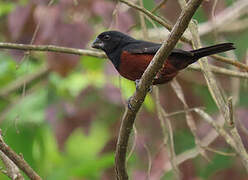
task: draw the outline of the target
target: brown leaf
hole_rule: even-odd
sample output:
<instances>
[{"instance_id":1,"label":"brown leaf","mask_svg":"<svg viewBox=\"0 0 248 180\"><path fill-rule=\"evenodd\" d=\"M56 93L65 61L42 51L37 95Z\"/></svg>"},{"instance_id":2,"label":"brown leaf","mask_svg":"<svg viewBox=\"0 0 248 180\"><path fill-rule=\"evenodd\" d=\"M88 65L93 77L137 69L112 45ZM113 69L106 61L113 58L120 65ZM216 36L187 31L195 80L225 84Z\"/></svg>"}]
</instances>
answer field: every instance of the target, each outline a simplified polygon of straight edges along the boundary
<instances>
[{"instance_id":1,"label":"brown leaf","mask_svg":"<svg viewBox=\"0 0 248 180\"><path fill-rule=\"evenodd\" d=\"M46 118L47 120L51 125L54 130L58 145L61 151L64 147L64 144L70 135L75 129L80 128L86 133L88 133L91 126L91 123L94 118L96 114L92 109L97 109L96 104L92 103L87 103L87 106L82 106L82 102L86 101L89 94L89 92L95 92L95 89L89 88L87 88L77 97L75 102L58 102L54 104L47 108L46 113Z\"/></svg>"},{"instance_id":2,"label":"brown leaf","mask_svg":"<svg viewBox=\"0 0 248 180\"><path fill-rule=\"evenodd\" d=\"M62 46L74 48L84 48L88 43L93 33L92 29L86 21L76 22L73 21L69 23L65 22L62 10L65 8L60 9L61 6L57 5L57 6L43 8L41 7L37 9L36 16L37 21L41 21L40 30L40 35L38 41L41 43L45 43ZM48 58L48 63L51 69L59 73L60 75L65 76L78 64L79 56L63 54L55 53L49 53ZM49 21L46 20L49 19Z\"/></svg>"},{"instance_id":3,"label":"brown leaf","mask_svg":"<svg viewBox=\"0 0 248 180\"><path fill-rule=\"evenodd\" d=\"M247 141L248 137L248 109L246 108L238 108L240 109L236 109L235 112L234 118L236 122L237 128L243 143L246 150L248 150L248 139Z\"/></svg>"},{"instance_id":4,"label":"brown leaf","mask_svg":"<svg viewBox=\"0 0 248 180\"><path fill-rule=\"evenodd\" d=\"M208 17L208 19L212 19L212 15L214 15L218 14L218 13L226 8L226 4L225 1L220 1L211 0L207 1L204 1L202 4L203 10L206 14ZM216 5L215 3L216 1ZM214 9L214 13L213 11Z\"/></svg>"},{"instance_id":5,"label":"brown leaf","mask_svg":"<svg viewBox=\"0 0 248 180\"><path fill-rule=\"evenodd\" d=\"M92 10L95 15L101 17L103 21L103 25L107 27L109 26L112 20L112 13L114 9L115 8L114 3L113 3L109 1L97 0L93 2L92 6Z\"/></svg>"},{"instance_id":6,"label":"brown leaf","mask_svg":"<svg viewBox=\"0 0 248 180\"><path fill-rule=\"evenodd\" d=\"M29 4L26 6L17 6L15 10L11 12L8 16L8 27L10 34L11 39L20 43L29 43L32 37L32 34L35 28L35 23L33 17L33 13L35 8L34 4Z\"/></svg>"},{"instance_id":7,"label":"brown leaf","mask_svg":"<svg viewBox=\"0 0 248 180\"><path fill-rule=\"evenodd\" d=\"M35 7L35 5L31 3L26 6L17 6L15 10L11 12L8 16L8 35L7 39L8 39L13 42L25 44L29 44L30 43L33 36L33 34L35 30L36 24L34 20L33 15ZM11 50L11 54L20 59L23 57L24 53L25 52L21 51Z\"/></svg>"},{"instance_id":8,"label":"brown leaf","mask_svg":"<svg viewBox=\"0 0 248 180\"><path fill-rule=\"evenodd\" d=\"M61 76L65 77L77 64L79 60L79 57L75 55L71 55L58 53L46 53L48 54L47 59L48 64L51 70L52 70L59 73Z\"/></svg>"},{"instance_id":9,"label":"brown leaf","mask_svg":"<svg viewBox=\"0 0 248 180\"><path fill-rule=\"evenodd\" d=\"M123 32L127 32L130 26L134 24L133 18L130 13L126 10L124 11L116 5L117 4L109 1L97 0L98 1L94 1L92 5L92 10L95 15L101 17L103 22L104 26L109 28L112 29L118 29L122 31ZM116 10L116 14L114 16L113 12Z\"/></svg>"},{"instance_id":10,"label":"brown leaf","mask_svg":"<svg viewBox=\"0 0 248 180\"><path fill-rule=\"evenodd\" d=\"M152 167L150 176L150 180L156 180L160 179L165 172L165 169L169 168L167 167L168 163L166 162L169 162L169 158L167 153L164 147L157 153L157 154L154 159L152 163Z\"/></svg>"},{"instance_id":11,"label":"brown leaf","mask_svg":"<svg viewBox=\"0 0 248 180\"><path fill-rule=\"evenodd\" d=\"M116 87L109 83L107 83L103 89L102 93L105 98L106 96L106 99L110 102L114 104L121 105L122 105L121 93L119 88Z\"/></svg>"}]
</instances>

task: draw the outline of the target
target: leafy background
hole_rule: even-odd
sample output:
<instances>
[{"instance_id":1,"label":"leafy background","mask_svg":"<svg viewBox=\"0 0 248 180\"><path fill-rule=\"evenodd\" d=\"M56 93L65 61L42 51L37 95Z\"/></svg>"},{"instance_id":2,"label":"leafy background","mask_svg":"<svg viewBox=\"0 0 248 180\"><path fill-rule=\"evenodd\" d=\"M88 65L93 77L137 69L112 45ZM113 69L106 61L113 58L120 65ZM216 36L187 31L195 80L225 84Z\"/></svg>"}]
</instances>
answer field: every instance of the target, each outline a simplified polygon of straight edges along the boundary
<instances>
[{"instance_id":1,"label":"leafy background","mask_svg":"<svg viewBox=\"0 0 248 180\"><path fill-rule=\"evenodd\" d=\"M121 119L127 98L131 96L135 89L133 82L120 78L108 60L86 56L79 56L55 53L32 52L28 58L23 58L24 52L9 50L0 50L0 119L2 134L7 144L17 152L22 154L26 161L45 179L61 180L74 179L101 179L106 180L114 179L114 152ZM99 0L69 1L65 0L55 1L50 7L47 0L17 0L13 1L0 1L0 42L30 43L36 28L39 24L39 30L33 44L50 44L78 48L90 48L90 44L99 32L109 29L118 29L125 32L141 31L138 13L134 10L110 0ZM165 179L173 179L172 171L164 172L164 166L168 159L167 151L162 147L163 142L161 126L156 114L154 95L149 94L141 111L136 121L137 134L135 150L128 162L128 169L131 179L141 180L146 178L149 156L152 160L151 177ZM186 161L179 166L184 179L248 179L238 158L208 152L209 161L200 156ZM215 104L211 97L202 74L197 72L183 71L177 78L182 87L189 107L205 107L206 112L217 118L219 113ZM241 80L236 91L231 88L233 79L219 74L216 78L223 89L229 96L237 92L236 116L242 126L247 127L248 118L247 109L248 102L247 87L247 80ZM194 138L186 124L184 113L170 118L174 130L175 148L177 154L195 147ZM247 61L248 29L237 32L222 33L221 37L226 41L234 42L237 48L235 54L241 62ZM162 105L168 113L183 110L183 106L169 84L160 86L160 98ZM157 13L174 23L180 12L180 7L176 1L169 0ZM205 1L194 17L200 23L210 20L214 0ZM209 126L201 121L199 116L193 114L198 127L198 133L200 137L208 132ZM224 142L222 138L218 138L210 145L216 149L227 152L233 152ZM233 4L233 0L219 0L215 9L215 15ZM204 45L213 44L220 41L214 32L201 38ZM151 11L159 2L157 1L143 0L144 7ZM5 92L7 86L23 82L16 91ZM43 75L30 82L27 77L34 77L39 71ZM247 148L247 133L240 131ZM212 59L211 63L226 67L229 65L221 63L216 63ZM149 29L154 27L147 20L146 24ZM183 49L190 49L187 45L179 44ZM0 174L0 179L8 179L5 175ZM112 15L117 7L117 16ZM44 71L45 67L49 67L50 71ZM132 138L131 147L134 140L134 134ZM135 24L134 28L130 29Z\"/></svg>"}]
</instances>

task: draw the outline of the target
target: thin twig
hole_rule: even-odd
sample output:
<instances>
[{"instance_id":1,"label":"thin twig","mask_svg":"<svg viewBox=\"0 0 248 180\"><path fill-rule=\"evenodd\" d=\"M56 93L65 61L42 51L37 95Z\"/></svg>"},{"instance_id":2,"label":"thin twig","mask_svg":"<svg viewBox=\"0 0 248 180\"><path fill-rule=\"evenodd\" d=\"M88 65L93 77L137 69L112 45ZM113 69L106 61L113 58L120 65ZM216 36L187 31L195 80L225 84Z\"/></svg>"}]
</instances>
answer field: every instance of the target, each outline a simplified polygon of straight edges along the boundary
<instances>
[{"instance_id":1,"label":"thin twig","mask_svg":"<svg viewBox=\"0 0 248 180\"><path fill-rule=\"evenodd\" d=\"M162 0L161 2L154 7L151 11L151 13L154 13L162 7L167 1L168 0ZM138 25L138 23L136 23L132 25L128 30L128 32L132 30L132 29ZM146 15L146 19L148 17L150 16L148 16L144 13Z\"/></svg>"},{"instance_id":2,"label":"thin twig","mask_svg":"<svg viewBox=\"0 0 248 180\"><path fill-rule=\"evenodd\" d=\"M149 180L150 179L150 175L152 164L151 152L150 151L146 143L144 141L143 144L145 151L146 149L148 161L147 174L147 179Z\"/></svg>"},{"instance_id":3,"label":"thin twig","mask_svg":"<svg viewBox=\"0 0 248 180\"><path fill-rule=\"evenodd\" d=\"M198 136L197 135L197 129L196 124L190 111L185 111L185 113L186 117L186 121L189 128L193 135L195 140L195 144L198 146L200 153L204 158L208 159L206 154L204 150L204 149L201 148L201 142ZM183 91L180 85L176 79L174 79L171 84L171 85L177 96L179 100L183 103L184 107L185 110L188 109L189 109L188 104L187 104L184 96Z\"/></svg>"},{"instance_id":4,"label":"thin twig","mask_svg":"<svg viewBox=\"0 0 248 180\"><path fill-rule=\"evenodd\" d=\"M168 146L167 150L172 167L172 169L175 175L176 179L180 179L180 172L178 167L176 163L175 162L175 153L173 136L173 132L171 123L169 118L168 117L167 112L166 114L160 103L159 96L159 91L158 87L155 87L155 97L156 107L158 115L159 121L160 119L160 124L162 128L163 140L164 145Z\"/></svg>"},{"instance_id":5,"label":"thin twig","mask_svg":"<svg viewBox=\"0 0 248 180\"><path fill-rule=\"evenodd\" d=\"M247 65L240 62L236 60L235 60L225 57L218 55L214 54L216 55L212 55L210 56L217 60L225 63L230 64L234 66L244 70L248 72L248 67Z\"/></svg>"},{"instance_id":6,"label":"thin twig","mask_svg":"<svg viewBox=\"0 0 248 180\"><path fill-rule=\"evenodd\" d=\"M231 70L224 68L212 65L209 64L209 67L211 71L212 72L216 74L229 76L235 78L248 79L248 73L235 71L233 70ZM193 64L189 66L186 70L202 71L200 66L197 64Z\"/></svg>"},{"instance_id":7,"label":"thin twig","mask_svg":"<svg viewBox=\"0 0 248 180\"><path fill-rule=\"evenodd\" d=\"M24 44L8 43L4 43L0 42L0 49L14 49L18 50L35 51L40 51L64 53L68 54L81 55L91 56L95 57L106 58L106 55L102 52L90 50L80 49L63 47L59 46L49 45L34 45Z\"/></svg>"},{"instance_id":8,"label":"thin twig","mask_svg":"<svg viewBox=\"0 0 248 180\"><path fill-rule=\"evenodd\" d=\"M195 113L196 111L203 119L204 120L210 124L225 140L237 153L237 154L240 158L242 163L247 171L248 171L248 155L243 145L240 137L235 126L234 127L231 131L232 136L221 126L214 121L209 115L202 110L198 109L195 109Z\"/></svg>"},{"instance_id":9,"label":"thin twig","mask_svg":"<svg viewBox=\"0 0 248 180\"><path fill-rule=\"evenodd\" d=\"M183 114L187 112L194 111L194 109L198 108L199 109L204 109L204 107L196 107L194 108L190 108L182 110L176 111L171 113L167 113L165 117L165 118L168 117L175 116L176 115Z\"/></svg>"},{"instance_id":10,"label":"thin twig","mask_svg":"<svg viewBox=\"0 0 248 180\"><path fill-rule=\"evenodd\" d=\"M129 153L127 157L127 162L129 160L132 155L134 151L136 146L138 133L137 130L136 126L134 124L133 128L134 134L133 132L134 135L132 136L134 136L131 148Z\"/></svg>"},{"instance_id":11,"label":"thin twig","mask_svg":"<svg viewBox=\"0 0 248 180\"><path fill-rule=\"evenodd\" d=\"M4 141L1 135L0 136L0 150L11 160L32 180L41 180L41 178L29 165L24 159L23 157L15 153Z\"/></svg>"},{"instance_id":12,"label":"thin twig","mask_svg":"<svg viewBox=\"0 0 248 180\"><path fill-rule=\"evenodd\" d=\"M148 39L148 33L145 21L145 17L143 13L139 12L139 14L141 26L143 37L144 39ZM139 2L140 6L144 8L143 4L143 0L139 0Z\"/></svg>"},{"instance_id":13,"label":"thin twig","mask_svg":"<svg viewBox=\"0 0 248 180\"><path fill-rule=\"evenodd\" d=\"M232 100L234 108L238 103L240 99L240 95L241 83L240 79L234 78L232 78L230 79L231 83L231 87L232 97L233 99ZM230 51L226 52L227 56L234 59L238 59L237 58L234 52L234 51ZM234 66L231 66L230 69L233 70L238 70L238 68Z\"/></svg>"},{"instance_id":14,"label":"thin twig","mask_svg":"<svg viewBox=\"0 0 248 180\"><path fill-rule=\"evenodd\" d=\"M4 87L0 89L0 97L5 97L9 95L11 93L19 89L23 84L25 81L26 85L27 85L40 78L47 76L49 73L49 68L47 67L42 67L32 74L23 76L10 83Z\"/></svg>"},{"instance_id":15,"label":"thin twig","mask_svg":"<svg viewBox=\"0 0 248 180\"><path fill-rule=\"evenodd\" d=\"M224 94L219 87L214 76L212 72L210 71L208 62L205 60L208 58L204 57L199 60L199 63L203 71L204 76L208 86L209 91L218 108L226 120L229 118L226 106L226 98ZM192 20L192 22L189 26L191 33L192 33L193 43L196 49L201 47L201 43L196 24Z\"/></svg>"},{"instance_id":16,"label":"thin twig","mask_svg":"<svg viewBox=\"0 0 248 180\"><path fill-rule=\"evenodd\" d=\"M32 45L34 42L37 36L38 32L40 28L41 22L41 18L38 22L38 23L35 28L33 35L29 44ZM20 61L18 65L19 65L23 63L24 61L28 59L30 55L30 51L28 51L24 53L24 55ZM25 79L24 79L22 91L22 95L24 98L26 91L26 84ZM52 5L54 1L55 0L50 0L48 4L48 7ZM18 67L20 66L16 66Z\"/></svg>"},{"instance_id":17,"label":"thin twig","mask_svg":"<svg viewBox=\"0 0 248 180\"><path fill-rule=\"evenodd\" d=\"M230 118L228 122L229 126L233 127L234 126L234 122L233 117L234 119L233 110L233 106L232 97L229 97L228 100L229 116L229 118Z\"/></svg>"},{"instance_id":18,"label":"thin twig","mask_svg":"<svg viewBox=\"0 0 248 180\"><path fill-rule=\"evenodd\" d=\"M144 8L142 8L142 7L135 4L129 1L125 0L119 0L119 1L124 3L131 7L133 7L133 8L138 10L142 12L148 16L152 19L160 24L170 31L171 31L173 26L170 24L166 22L160 17L156 15L155 15L149 11ZM191 44L191 40L183 36L182 35L181 39L183 42L187 42L187 43Z\"/></svg>"},{"instance_id":19,"label":"thin twig","mask_svg":"<svg viewBox=\"0 0 248 180\"><path fill-rule=\"evenodd\" d=\"M220 27L220 29L224 26L231 26L230 24L237 19L246 13L247 13L248 3L248 1L246 0L239 0L241 1L236 1L233 5L227 8L215 16L214 23L212 20L202 24L200 32L201 32L200 35L205 35L211 32L213 32L213 30L218 30Z\"/></svg>"},{"instance_id":20,"label":"thin twig","mask_svg":"<svg viewBox=\"0 0 248 180\"><path fill-rule=\"evenodd\" d=\"M154 13L162 7L168 0L161 0L161 2L159 2L157 6L152 9L151 12Z\"/></svg>"},{"instance_id":21,"label":"thin twig","mask_svg":"<svg viewBox=\"0 0 248 180\"><path fill-rule=\"evenodd\" d=\"M248 171L248 155L242 141L237 129L235 120L233 114L234 110L233 109L232 100L231 96L228 100L228 106L230 119L229 122L231 126L230 132L236 144L236 150L240 157L247 171Z\"/></svg>"},{"instance_id":22,"label":"thin twig","mask_svg":"<svg viewBox=\"0 0 248 180\"><path fill-rule=\"evenodd\" d=\"M192 159L198 156L201 152L201 150L197 147L189 150L187 150L178 155L177 155L175 160L177 164L178 165L179 165L189 159ZM208 133L208 134L204 136L201 140L201 145L205 147L209 146L219 135L214 129L211 129ZM221 126L225 123L224 122L222 118L218 118L216 119L219 125ZM169 171L172 169L171 165L168 163L164 166L168 168L164 169L168 172ZM194 108L195 111L198 108Z\"/></svg>"},{"instance_id":23,"label":"thin twig","mask_svg":"<svg viewBox=\"0 0 248 180\"><path fill-rule=\"evenodd\" d=\"M0 152L0 157L6 169L7 170L3 172L6 172L3 174L5 174L10 178L14 180L24 180L24 178L20 172L19 168L1 151Z\"/></svg>"},{"instance_id":24,"label":"thin twig","mask_svg":"<svg viewBox=\"0 0 248 180\"><path fill-rule=\"evenodd\" d=\"M217 150L214 149L210 147L202 147L209 151L213 152L220 155L227 156L236 156L236 153L229 153Z\"/></svg>"}]
</instances>

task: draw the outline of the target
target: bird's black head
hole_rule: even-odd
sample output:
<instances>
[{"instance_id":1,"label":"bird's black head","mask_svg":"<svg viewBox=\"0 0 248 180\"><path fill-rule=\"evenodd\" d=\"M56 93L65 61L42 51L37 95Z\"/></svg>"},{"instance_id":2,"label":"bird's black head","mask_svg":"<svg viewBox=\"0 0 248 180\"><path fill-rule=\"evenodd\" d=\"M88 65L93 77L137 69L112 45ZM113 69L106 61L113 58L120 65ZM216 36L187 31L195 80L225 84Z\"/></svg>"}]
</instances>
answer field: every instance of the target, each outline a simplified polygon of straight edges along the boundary
<instances>
[{"instance_id":1,"label":"bird's black head","mask_svg":"<svg viewBox=\"0 0 248 180\"><path fill-rule=\"evenodd\" d=\"M130 41L134 40L133 38L123 33L116 31L105 31L98 35L94 42L92 43L92 47L98 49L100 49L106 52L107 54L107 55L112 53L119 47L121 47Z\"/></svg>"},{"instance_id":2,"label":"bird's black head","mask_svg":"<svg viewBox=\"0 0 248 180\"><path fill-rule=\"evenodd\" d=\"M121 52L123 47L131 42L136 41L135 39L123 33L116 31L105 31L107 32L102 32L102 33L98 35L94 42L91 44L92 48L100 49L104 51L112 62L116 68L118 71L118 69L120 62L120 58Z\"/></svg>"}]
</instances>

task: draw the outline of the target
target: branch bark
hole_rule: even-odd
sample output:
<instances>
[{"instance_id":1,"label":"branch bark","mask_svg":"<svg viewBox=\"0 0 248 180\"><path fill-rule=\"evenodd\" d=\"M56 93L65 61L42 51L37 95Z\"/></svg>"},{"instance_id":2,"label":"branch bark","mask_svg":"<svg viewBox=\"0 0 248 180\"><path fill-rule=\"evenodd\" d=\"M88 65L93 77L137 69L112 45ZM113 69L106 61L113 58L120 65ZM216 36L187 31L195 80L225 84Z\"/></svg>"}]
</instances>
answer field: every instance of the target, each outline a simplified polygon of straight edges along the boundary
<instances>
[{"instance_id":1,"label":"branch bark","mask_svg":"<svg viewBox=\"0 0 248 180\"><path fill-rule=\"evenodd\" d=\"M186 8L182 12L180 16L172 30L169 36L167 41L164 42L159 50L156 54L146 70L142 76L138 88L134 94L130 99L130 104L132 107L132 109L127 109L123 117L118 139L116 153L115 164L116 174L118 180L125 180L129 178L126 171L126 155L129 137L136 117L136 115L140 108L144 100L148 90L155 76L161 67L180 38L187 27L192 17L197 9L200 5L203 0L190 0ZM124 0L119 0L122 2Z\"/></svg>"},{"instance_id":2,"label":"branch bark","mask_svg":"<svg viewBox=\"0 0 248 180\"><path fill-rule=\"evenodd\" d=\"M0 157L6 169L6 171L4 171L6 175L10 178L14 180L24 180L24 178L20 172L18 167L1 151L0 152ZM3 173L3 170L2 171Z\"/></svg>"},{"instance_id":3,"label":"branch bark","mask_svg":"<svg viewBox=\"0 0 248 180\"><path fill-rule=\"evenodd\" d=\"M120 2L124 3L129 6L145 14L152 19L157 22L161 25L163 26L170 31L172 31L173 27L170 23L168 23L163 19L161 17L157 16L151 12L142 7L135 4L129 1L125 0L120 0ZM188 38L184 36L180 37L180 39L184 42L188 43L192 45L192 41Z\"/></svg>"},{"instance_id":4,"label":"branch bark","mask_svg":"<svg viewBox=\"0 0 248 180\"><path fill-rule=\"evenodd\" d=\"M63 47L59 46L51 45L34 45L24 44L8 43L4 43L0 42L0 49L13 49L18 50L35 51L46 51L64 53L68 54L83 55L98 57L104 58L107 56L102 52L94 51L90 50L80 49Z\"/></svg>"},{"instance_id":5,"label":"branch bark","mask_svg":"<svg viewBox=\"0 0 248 180\"><path fill-rule=\"evenodd\" d=\"M33 170L23 158L23 157L15 153L4 141L1 135L0 136L0 150L12 161L32 180L42 180L40 176Z\"/></svg>"}]
</instances>

